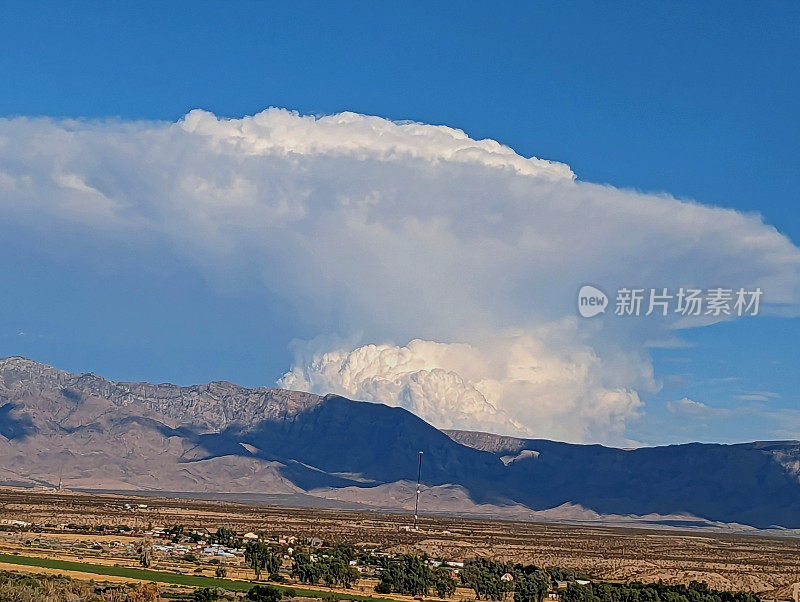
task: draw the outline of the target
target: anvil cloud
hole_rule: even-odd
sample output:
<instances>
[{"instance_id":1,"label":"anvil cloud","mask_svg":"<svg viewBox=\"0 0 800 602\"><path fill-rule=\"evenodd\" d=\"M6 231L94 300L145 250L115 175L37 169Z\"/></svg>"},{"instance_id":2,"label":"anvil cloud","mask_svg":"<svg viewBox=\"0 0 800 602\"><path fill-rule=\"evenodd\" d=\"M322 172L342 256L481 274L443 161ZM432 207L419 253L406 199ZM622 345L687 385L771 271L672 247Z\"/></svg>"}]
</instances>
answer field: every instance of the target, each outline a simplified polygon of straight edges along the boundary
<instances>
[{"instance_id":1,"label":"anvil cloud","mask_svg":"<svg viewBox=\"0 0 800 602\"><path fill-rule=\"evenodd\" d=\"M493 140L473 140L460 130L348 113L316 118L274 108L250 117L227 120L197 109L176 123L17 118L0 120L0 221L3 227L46 237L56 253L74 252L58 241L77 234L101 250L127 244L123 261L140 262L137 249L165 248L176 263L204 271L212 284L253 279L300 310L319 339L294 345L296 356L281 384L404 406L438 426L525 434L580 441L626 442L626 422L644 412L643 396L659 388L645 345L679 327L702 327L669 319L577 318L574 297L581 284L591 283L610 292L621 286L660 287L700 286L762 287L766 313L796 314L800 300L800 249L758 216L652 194L581 182L565 164L521 156Z\"/></svg>"}]
</instances>

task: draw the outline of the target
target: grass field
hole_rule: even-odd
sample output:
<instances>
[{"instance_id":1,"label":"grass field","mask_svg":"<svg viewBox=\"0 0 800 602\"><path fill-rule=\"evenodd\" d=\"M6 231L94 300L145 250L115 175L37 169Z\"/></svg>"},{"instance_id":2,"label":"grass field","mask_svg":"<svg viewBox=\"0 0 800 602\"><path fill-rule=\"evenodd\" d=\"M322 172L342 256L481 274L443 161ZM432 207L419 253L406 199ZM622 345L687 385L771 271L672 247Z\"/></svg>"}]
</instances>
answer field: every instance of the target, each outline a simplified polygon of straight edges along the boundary
<instances>
[{"instance_id":1,"label":"grass field","mask_svg":"<svg viewBox=\"0 0 800 602\"><path fill-rule=\"evenodd\" d=\"M256 584L252 582L173 573L128 567L121 567L62 560L6 554L0 554L0 562L17 565L112 576L184 586L197 587L219 588L234 591L248 591ZM292 589L297 596L333 598L340 600L355 600L361 602L391 602L392 599L327 591L307 589L273 584L280 590Z\"/></svg>"}]
</instances>

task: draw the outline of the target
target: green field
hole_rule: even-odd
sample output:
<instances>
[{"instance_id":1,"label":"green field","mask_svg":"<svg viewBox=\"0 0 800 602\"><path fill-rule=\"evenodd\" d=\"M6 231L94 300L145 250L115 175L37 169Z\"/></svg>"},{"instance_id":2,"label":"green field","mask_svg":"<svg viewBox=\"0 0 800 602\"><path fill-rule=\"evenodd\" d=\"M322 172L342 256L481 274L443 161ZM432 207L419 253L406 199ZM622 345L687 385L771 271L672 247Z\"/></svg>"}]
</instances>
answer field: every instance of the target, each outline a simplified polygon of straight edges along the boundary
<instances>
[{"instance_id":1,"label":"green field","mask_svg":"<svg viewBox=\"0 0 800 602\"><path fill-rule=\"evenodd\" d=\"M189 575L144 569L93 564L80 562L5 554L0 554L0 563L4 563L27 566L128 578L182 586L218 588L234 591L248 591L255 584L251 582L216 578L194 575ZM272 584L282 590L292 589L297 596L334 598L340 600L356 600L360 602L393 602L386 598L341 593L322 590L315 590Z\"/></svg>"}]
</instances>

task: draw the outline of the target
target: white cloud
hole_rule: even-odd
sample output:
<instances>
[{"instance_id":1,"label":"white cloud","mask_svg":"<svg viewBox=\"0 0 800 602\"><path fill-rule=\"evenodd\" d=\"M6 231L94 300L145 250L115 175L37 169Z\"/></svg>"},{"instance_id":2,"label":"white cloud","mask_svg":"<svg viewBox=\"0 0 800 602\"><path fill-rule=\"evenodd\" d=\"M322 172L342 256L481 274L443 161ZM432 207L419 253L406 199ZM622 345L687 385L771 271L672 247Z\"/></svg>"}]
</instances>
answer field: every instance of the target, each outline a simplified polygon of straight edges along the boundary
<instances>
[{"instance_id":1,"label":"white cloud","mask_svg":"<svg viewBox=\"0 0 800 602\"><path fill-rule=\"evenodd\" d=\"M686 397L679 400L666 402L666 406L669 411L673 413L700 417L719 416L726 416L730 414L730 410L723 408L717 408L709 406L705 403L696 401Z\"/></svg>"},{"instance_id":2,"label":"white cloud","mask_svg":"<svg viewBox=\"0 0 800 602\"><path fill-rule=\"evenodd\" d=\"M641 394L656 389L647 347L660 340L679 348L672 326L699 326L660 319L574 318L576 289L589 282L611 292L622 286L659 287L697 286L762 287L763 313L798 314L800 250L759 217L656 195L579 182L566 165L521 156L492 140L474 141L458 130L346 113L316 119L273 108L251 118L228 120L195 110L179 122L90 122L19 118L0 120L0 226L16 233L44 234L52 254L78 253L74 240L92 241L92 261L140 261L136 254L157 250L172 261L199 269L223 289L256 281L303 314L309 331L351 342L303 352L311 363L298 360L285 382L317 390L334 390L414 408L438 424L531 433L574 440L624 441L626 421L642 413ZM109 252L123 244L131 251L117 256Z\"/></svg>"},{"instance_id":3,"label":"white cloud","mask_svg":"<svg viewBox=\"0 0 800 602\"><path fill-rule=\"evenodd\" d=\"M780 394L774 392L764 391L752 391L747 393L736 396L739 400L746 401L766 402L782 398Z\"/></svg>"},{"instance_id":4,"label":"white cloud","mask_svg":"<svg viewBox=\"0 0 800 602\"><path fill-rule=\"evenodd\" d=\"M465 379L466 370L456 371L458 364L481 363L477 350L468 345L415 340L402 347L391 345L367 345L351 351L342 350L328 351L315 357L309 364L296 366L279 381L280 385L291 389L331 391L357 399L382 402L403 407L426 420L443 428L450 428L498 430L527 436L530 431L507 415L489 400L480 390L477 382Z\"/></svg>"},{"instance_id":5,"label":"white cloud","mask_svg":"<svg viewBox=\"0 0 800 602\"><path fill-rule=\"evenodd\" d=\"M557 180L574 180L574 173L565 164L534 158L523 158L508 147L490 139L472 140L461 130L445 126L435 126L411 122L393 122L385 119L348 112L323 117L303 116L283 110L270 109L254 116L235 120L220 120L208 111L194 110L187 115L181 125L185 130L208 138L227 151L245 155L329 155L360 159L376 159L390 161L421 159L434 164L442 161L471 164L512 170L521 175Z\"/></svg>"},{"instance_id":6,"label":"white cloud","mask_svg":"<svg viewBox=\"0 0 800 602\"><path fill-rule=\"evenodd\" d=\"M524 436L553 437L577 440L613 434L621 441L624 420L638 414L643 404L635 391L608 382L601 360L587 347L578 345L562 348L549 346L545 331L531 334L505 333L489 344L478 346L459 343L449 344L415 339L403 347L389 344L363 346L351 351L343 349L315 354L310 360L300 362L279 382L282 386L295 389L335 392L353 398L383 402L403 407L439 427L499 432Z\"/></svg>"}]
</instances>

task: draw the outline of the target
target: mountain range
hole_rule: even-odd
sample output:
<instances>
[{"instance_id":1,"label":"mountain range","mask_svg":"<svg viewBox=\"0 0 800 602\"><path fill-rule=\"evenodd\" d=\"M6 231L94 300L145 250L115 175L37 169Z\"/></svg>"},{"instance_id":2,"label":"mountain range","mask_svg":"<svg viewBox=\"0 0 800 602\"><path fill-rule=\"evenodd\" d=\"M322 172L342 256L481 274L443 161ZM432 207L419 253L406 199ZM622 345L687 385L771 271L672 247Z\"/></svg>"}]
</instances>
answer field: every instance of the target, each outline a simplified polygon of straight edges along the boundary
<instances>
[{"instance_id":1,"label":"mountain range","mask_svg":"<svg viewBox=\"0 0 800 602\"><path fill-rule=\"evenodd\" d=\"M245 388L225 381L193 386L108 381L94 374L72 374L20 357L0 359L0 485L56 487L61 479L65 488L240 499L381 509L413 509L418 453L423 452L421 509L426 512L468 513L507 518L590 521L673 526L800 529L800 441L755 442L730 445L697 443L633 449L562 443L540 439L525 439L468 431L440 431L402 408L274 388Z\"/></svg>"}]
</instances>

